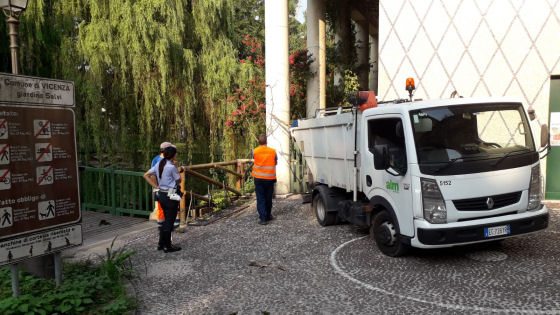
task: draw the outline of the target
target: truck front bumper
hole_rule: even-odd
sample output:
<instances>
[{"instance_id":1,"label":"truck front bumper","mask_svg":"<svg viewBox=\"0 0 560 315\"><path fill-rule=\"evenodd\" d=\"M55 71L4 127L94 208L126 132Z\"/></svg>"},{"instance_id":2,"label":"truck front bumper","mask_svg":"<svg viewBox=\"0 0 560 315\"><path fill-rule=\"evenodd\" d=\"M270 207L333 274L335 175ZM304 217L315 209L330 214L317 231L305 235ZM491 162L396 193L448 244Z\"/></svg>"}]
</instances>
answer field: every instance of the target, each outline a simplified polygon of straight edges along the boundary
<instances>
[{"instance_id":1,"label":"truck front bumper","mask_svg":"<svg viewBox=\"0 0 560 315\"><path fill-rule=\"evenodd\" d=\"M455 245L490 241L535 232L548 228L549 215L546 206L542 206L538 211L528 211L524 213L486 219L445 224L446 228L437 228L439 225L430 224L422 220L415 220L417 235L411 241L412 246L423 248L428 248L447 247ZM485 228L498 226L509 225L510 229L510 234L496 237L485 237Z\"/></svg>"}]
</instances>

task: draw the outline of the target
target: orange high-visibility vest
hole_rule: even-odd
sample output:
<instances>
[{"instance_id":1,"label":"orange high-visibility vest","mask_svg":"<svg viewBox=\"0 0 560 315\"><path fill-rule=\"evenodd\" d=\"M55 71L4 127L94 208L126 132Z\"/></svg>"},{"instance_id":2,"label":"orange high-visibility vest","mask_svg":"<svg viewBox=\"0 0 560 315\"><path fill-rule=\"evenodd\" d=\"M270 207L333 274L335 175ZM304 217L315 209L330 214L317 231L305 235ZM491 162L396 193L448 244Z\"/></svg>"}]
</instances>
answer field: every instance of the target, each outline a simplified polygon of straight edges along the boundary
<instances>
[{"instance_id":1,"label":"orange high-visibility vest","mask_svg":"<svg viewBox=\"0 0 560 315\"><path fill-rule=\"evenodd\" d=\"M259 146L253 150L254 164L252 174L254 178L273 180L277 179L276 178L276 150L265 146Z\"/></svg>"},{"instance_id":2,"label":"orange high-visibility vest","mask_svg":"<svg viewBox=\"0 0 560 315\"><path fill-rule=\"evenodd\" d=\"M157 223L160 227L162 225L165 220L164 213L160 203L157 201L156 200L156 205L157 211L156 209L157 219ZM178 228L180 225L180 211L178 211L176 217L174 224L174 228Z\"/></svg>"}]
</instances>

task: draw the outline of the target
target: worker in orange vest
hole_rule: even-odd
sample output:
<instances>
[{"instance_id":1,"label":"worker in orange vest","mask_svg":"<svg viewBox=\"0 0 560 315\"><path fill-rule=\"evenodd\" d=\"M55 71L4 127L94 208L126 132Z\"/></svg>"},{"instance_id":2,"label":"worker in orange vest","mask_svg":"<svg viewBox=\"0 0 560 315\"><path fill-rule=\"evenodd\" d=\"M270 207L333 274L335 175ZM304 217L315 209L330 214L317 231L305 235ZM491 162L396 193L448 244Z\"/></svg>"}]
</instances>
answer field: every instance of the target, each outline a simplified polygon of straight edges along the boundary
<instances>
[{"instance_id":1,"label":"worker in orange vest","mask_svg":"<svg viewBox=\"0 0 560 315\"><path fill-rule=\"evenodd\" d=\"M267 136L261 133L258 138L259 146L253 150L253 156L254 162L252 174L254 178L255 190L257 198L257 208L259 215L259 224L265 225L274 218L271 213L272 205L272 200L274 189L274 185L276 182L276 171L277 159L276 150L271 148L267 147Z\"/></svg>"}]
</instances>

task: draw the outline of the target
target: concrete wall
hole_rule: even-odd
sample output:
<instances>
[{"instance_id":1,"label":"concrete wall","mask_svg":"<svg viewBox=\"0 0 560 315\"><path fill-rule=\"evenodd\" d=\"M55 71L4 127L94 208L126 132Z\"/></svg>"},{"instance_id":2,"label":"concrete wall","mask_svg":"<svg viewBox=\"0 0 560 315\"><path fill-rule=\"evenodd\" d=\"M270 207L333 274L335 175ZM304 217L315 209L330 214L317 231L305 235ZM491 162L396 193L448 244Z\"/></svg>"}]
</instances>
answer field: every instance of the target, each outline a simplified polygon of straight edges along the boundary
<instances>
[{"instance_id":1,"label":"concrete wall","mask_svg":"<svg viewBox=\"0 0 560 315\"><path fill-rule=\"evenodd\" d=\"M379 100L385 100L408 97L404 88L406 77L415 77L417 88L414 98L424 99L447 98L456 89L461 96L514 96L522 98L528 106L535 109L538 119L532 123L536 145L541 141L539 124L548 123L550 88L550 75L560 73L560 1L544 0L495 0L491 1L473 0L433 0L380 0L379 15ZM518 131L509 131L510 140L514 142ZM496 129L502 125L491 123L487 128ZM546 163L544 158L542 166L545 175Z\"/></svg>"},{"instance_id":2,"label":"concrete wall","mask_svg":"<svg viewBox=\"0 0 560 315\"><path fill-rule=\"evenodd\" d=\"M518 96L535 109L541 122L547 123L550 82L550 74L560 74L560 5L559 1L535 0L502 0L486 1L474 0L436 1L419 0L380 0L379 15L380 19L379 42L379 99L384 100L406 97L405 82L406 77L414 77L417 85L415 97L424 99L447 98L455 89L463 96Z\"/></svg>"}]
</instances>

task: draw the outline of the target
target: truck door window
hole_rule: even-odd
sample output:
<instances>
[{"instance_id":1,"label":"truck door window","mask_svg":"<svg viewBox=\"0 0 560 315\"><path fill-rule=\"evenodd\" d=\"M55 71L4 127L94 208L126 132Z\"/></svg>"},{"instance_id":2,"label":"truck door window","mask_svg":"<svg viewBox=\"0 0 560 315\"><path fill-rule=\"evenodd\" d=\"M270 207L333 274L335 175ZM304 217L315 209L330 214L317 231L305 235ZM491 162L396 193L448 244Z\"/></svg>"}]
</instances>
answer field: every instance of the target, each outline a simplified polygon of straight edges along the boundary
<instances>
[{"instance_id":1,"label":"truck door window","mask_svg":"<svg viewBox=\"0 0 560 315\"><path fill-rule=\"evenodd\" d=\"M373 154L375 145L388 145L389 160L389 164L393 169L397 170L403 174L405 174L407 169L407 163L403 125L401 119L397 118L388 118L384 119L373 119L368 121L368 149Z\"/></svg>"}]
</instances>

